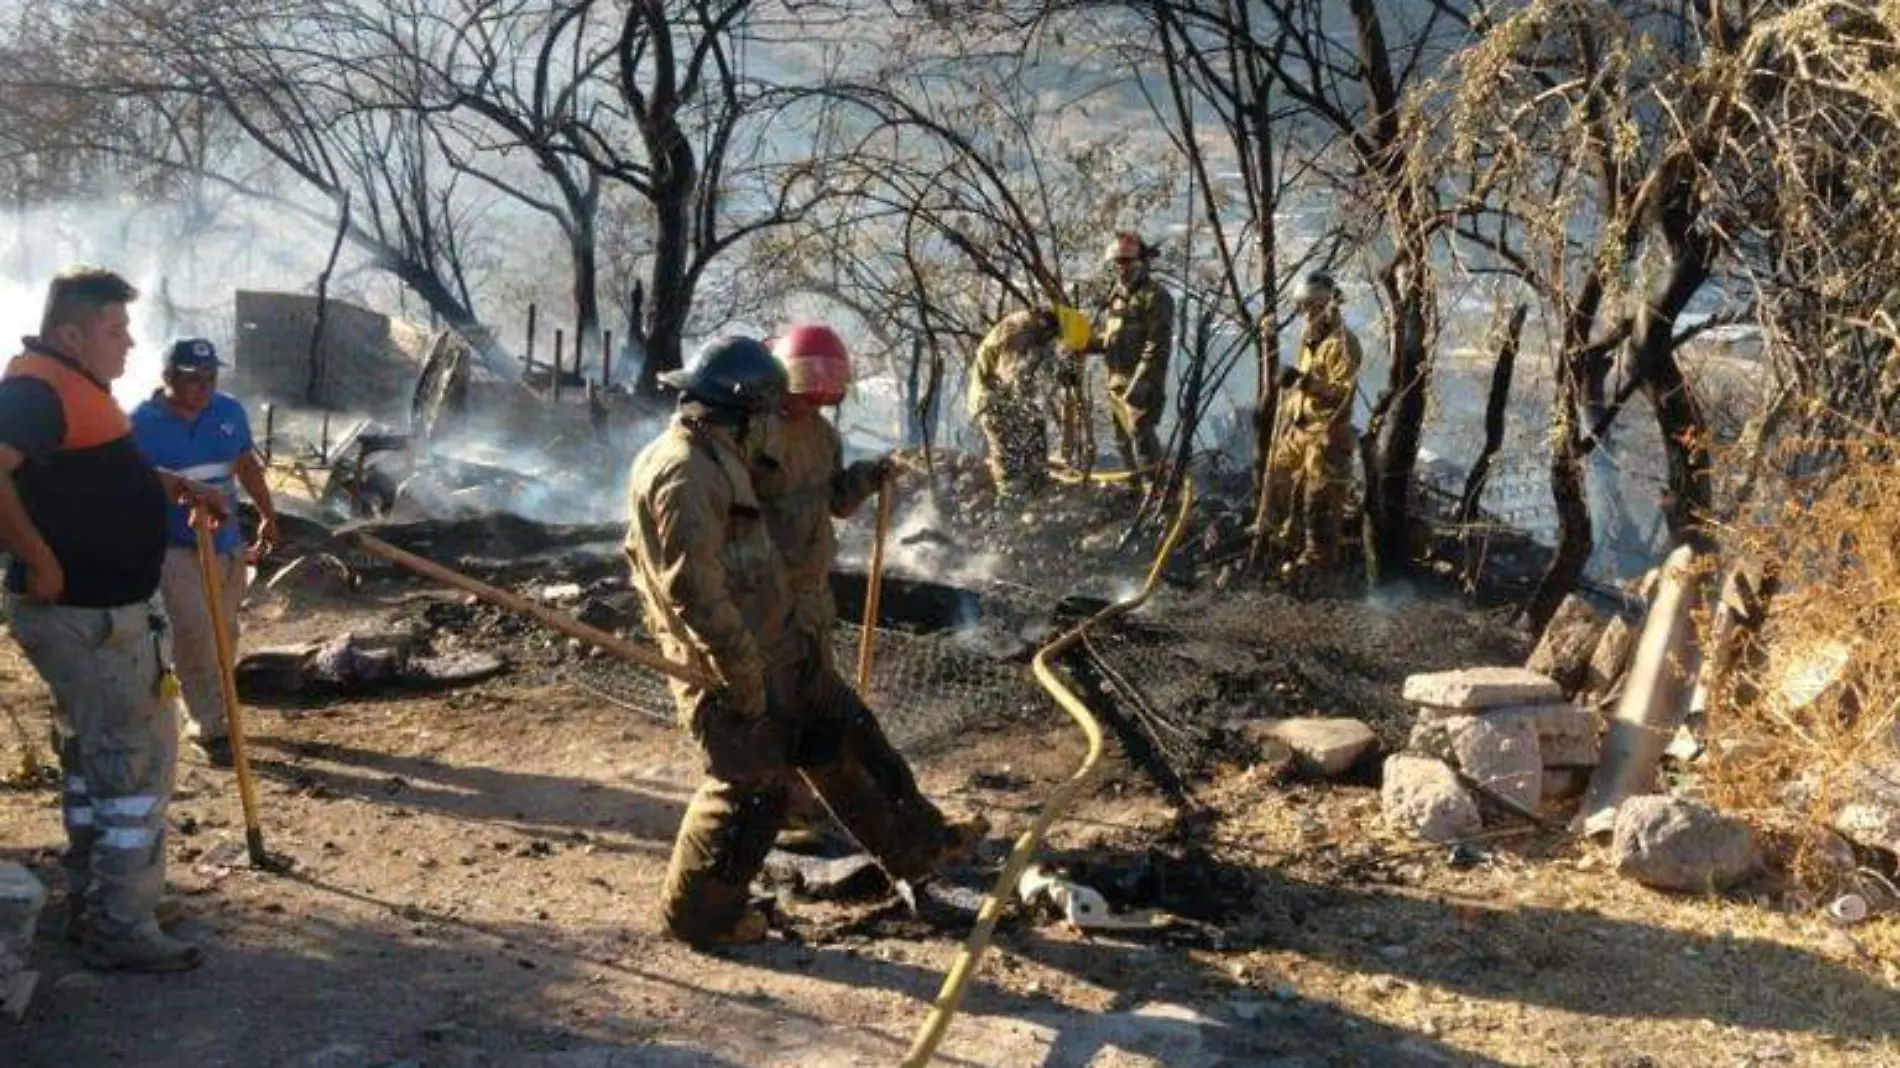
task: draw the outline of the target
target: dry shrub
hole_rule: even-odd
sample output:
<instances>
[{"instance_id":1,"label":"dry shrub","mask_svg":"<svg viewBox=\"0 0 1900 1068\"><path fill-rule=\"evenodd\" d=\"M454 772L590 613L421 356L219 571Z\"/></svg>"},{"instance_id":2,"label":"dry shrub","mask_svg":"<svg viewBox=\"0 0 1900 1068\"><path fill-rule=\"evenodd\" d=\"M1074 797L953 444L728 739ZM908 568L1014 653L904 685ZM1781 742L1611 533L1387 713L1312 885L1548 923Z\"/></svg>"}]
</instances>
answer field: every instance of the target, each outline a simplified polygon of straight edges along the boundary
<instances>
[{"instance_id":1,"label":"dry shrub","mask_svg":"<svg viewBox=\"0 0 1900 1068\"><path fill-rule=\"evenodd\" d=\"M1727 531L1724 559L1760 561L1779 582L1761 631L1743 645L1732 669L1714 683L1709 715L1709 790L1719 804L1752 814L1767 827L1794 828L1831 823L1840 804L1862 790L1870 776L1889 776L1900 797L1900 441L1871 439L1849 444L1804 445L1785 454L1782 471L1808 471ZM1819 844L1826 837L1806 834L1792 861L1796 873L1812 883L1831 884L1845 873Z\"/></svg>"}]
</instances>

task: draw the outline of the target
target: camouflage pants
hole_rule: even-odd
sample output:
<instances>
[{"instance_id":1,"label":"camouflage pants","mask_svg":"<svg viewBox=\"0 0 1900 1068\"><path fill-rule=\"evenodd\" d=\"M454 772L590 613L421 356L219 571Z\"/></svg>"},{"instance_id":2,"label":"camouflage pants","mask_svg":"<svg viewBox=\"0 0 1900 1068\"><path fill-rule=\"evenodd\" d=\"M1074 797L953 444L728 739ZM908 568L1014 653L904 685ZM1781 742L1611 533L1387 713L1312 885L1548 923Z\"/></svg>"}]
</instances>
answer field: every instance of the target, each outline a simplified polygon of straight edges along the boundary
<instances>
[{"instance_id":1,"label":"camouflage pants","mask_svg":"<svg viewBox=\"0 0 1900 1068\"><path fill-rule=\"evenodd\" d=\"M895 880L920 878L932 870L948 837L942 813L921 794L909 766L888 741L871 710L815 650L808 650L786 680L792 689L775 692L765 717L740 718L713 696L684 711L688 729L702 750L706 774L684 814L662 891L661 916L668 931L685 942L705 942L731 929L745 913L751 885L784 822L792 783L802 777L842 826Z\"/></svg>"},{"instance_id":2,"label":"camouflage pants","mask_svg":"<svg viewBox=\"0 0 1900 1068\"><path fill-rule=\"evenodd\" d=\"M108 609L34 605L12 599L9 605L13 633L30 662L52 690L55 702L55 734L64 777L62 808L69 846L63 859L75 907L83 901L89 924L111 936L156 929L155 911L163 891L165 815L174 784L178 739L175 703L161 696L162 666L151 608L144 603Z\"/></svg>"},{"instance_id":3,"label":"camouflage pants","mask_svg":"<svg viewBox=\"0 0 1900 1068\"><path fill-rule=\"evenodd\" d=\"M995 489L1000 493L1032 494L1040 491L1047 483L1048 445L1047 429L1042 414L1029 404L993 396L976 419L985 437L988 448L987 462Z\"/></svg>"},{"instance_id":4,"label":"camouflage pants","mask_svg":"<svg viewBox=\"0 0 1900 1068\"><path fill-rule=\"evenodd\" d=\"M204 740L224 738L227 730L212 619L203 594L203 582L195 549L173 548L166 553L160 591L170 627L172 658L179 680L192 736ZM238 635L238 614L248 581L244 553L233 552L217 555L223 603L221 607L227 634L235 652Z\"/></svg>"},{"instance_id":5,"label":"camouflage pants","mask_svg":"<svg viewBox=\"0 0 1900 1068\"><path fill-rule=\"evenodd\" d=\"M1342 535L1342 520L1352 484L1353 440L1348 427L1311 429L1289 428L1273 453L1269 465L1266 491L1275 549L1286 556L1297 552L1300 562L1324 568L1337 566Z\"/></svg>"},{"instance_id":6,"label":"camouflage pants","mask_svg":"<svg viewBox=\"0 0 1900 1068\"><path fill-rule=\"evenodd\" d=\"M1131 470L1158 468L1162 461L1162 448L1157 429L1166 399L1160 396L1137 398L1142 404L1132 403L1129 393L1133 385L1132 379L1112 372L1108 379L1108 393L1118 451L1126 467Z\"/></svg>"}]
</instances>

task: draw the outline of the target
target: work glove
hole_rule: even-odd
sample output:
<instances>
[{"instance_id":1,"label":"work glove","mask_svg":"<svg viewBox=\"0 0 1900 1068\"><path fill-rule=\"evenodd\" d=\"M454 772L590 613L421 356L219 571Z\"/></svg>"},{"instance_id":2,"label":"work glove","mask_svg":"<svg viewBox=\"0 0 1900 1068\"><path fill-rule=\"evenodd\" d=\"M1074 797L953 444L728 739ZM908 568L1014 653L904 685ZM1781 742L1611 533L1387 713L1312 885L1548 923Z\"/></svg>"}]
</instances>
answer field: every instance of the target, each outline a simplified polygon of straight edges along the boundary
<instances>
[{"instance_id":1,"label":"work glove","mask_svg":"<svg viewBox=\"0 0 1900 1068\"><path fill-rule=\"evenodd\" d=\"M1295 388L1303 378L1302 372L1295 366L1290 365L1283 368L1280 372L1278 380L1279 387L1283 390L1289 390Z\"/></svg>"},{"instance_id":2,"label":"work glove","mask_svg":"<svg viewBox=\"0 0 1900 1068\"><path fill-rule=\"evenodd\" d=\"M898 466L893 456L887 454L874 460L861 460L852 464L848 473L853 482L874 490L896 476Z\"/></svg>"}]
</instances>

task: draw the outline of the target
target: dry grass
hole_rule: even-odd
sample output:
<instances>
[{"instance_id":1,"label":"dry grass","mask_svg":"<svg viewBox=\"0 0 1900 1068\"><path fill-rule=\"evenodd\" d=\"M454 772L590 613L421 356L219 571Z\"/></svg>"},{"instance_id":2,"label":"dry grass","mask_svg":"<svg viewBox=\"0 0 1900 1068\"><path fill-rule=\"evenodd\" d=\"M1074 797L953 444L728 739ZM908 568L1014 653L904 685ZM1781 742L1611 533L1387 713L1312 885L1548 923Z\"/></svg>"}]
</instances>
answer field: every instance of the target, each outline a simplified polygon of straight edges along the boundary
<instances>
[{"instance_id":1,"label":"dry grass","mask_svg":"<svg viewBox=\"0 0 1900 1068\"><path fill-rule=\"evenodd\" d=\"M1761 560L1779 580L1762 630L1746 642L1733 670L1716 682L1710 709L1710 791L1717 801L1777 829L1830 824L1837 809L1872 775L1900 775L1900 452L1893 441L1873 440L1804 453L1837 456L1822 475L1788 485L1788 491L1730 530L1726 558ZM1829 865L1814 835L1799 835L1790 861L1795 874L1819 890L1834 887L1850 874L1839 861ZM1885 877L1894 876L1889 857Z\"/></svg>"}]
</instances>

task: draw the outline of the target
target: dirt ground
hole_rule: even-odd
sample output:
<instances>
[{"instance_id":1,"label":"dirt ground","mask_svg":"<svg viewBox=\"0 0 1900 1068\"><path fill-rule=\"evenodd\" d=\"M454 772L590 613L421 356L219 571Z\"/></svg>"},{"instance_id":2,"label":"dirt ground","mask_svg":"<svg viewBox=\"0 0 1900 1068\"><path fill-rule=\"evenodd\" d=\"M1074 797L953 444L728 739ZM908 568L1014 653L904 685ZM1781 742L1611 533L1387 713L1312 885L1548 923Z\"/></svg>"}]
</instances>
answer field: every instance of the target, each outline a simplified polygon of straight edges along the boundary
<instances>
[{"instance_id":1,"label":"dirt ground","mask_svg":"<svg viewBox=\"0 0 1900 1068\"><path fill-rule=\"evenodd\" d=\"M653 901L696 763L676 731L527 670L448 694L334 701L254 713L252 726L268 846L293 862L287 874L248 869L233 775L185 760L169 838L171 885L190 915L180 932L208 946L207 966L179 977L100 976L79 969L60 937L58 796L50 780L0 790L0 856L25 862L54 889L33 958L42 986L23 1022L0 1022L0 1063L9 1066L623 1066L885 1065L897 1062L926 1013L962 936L909 922L893 903L790 903L791 934L760 947L702 956L655 935ZM1366 784L1288 784L1236 762L1217 766L1195 787L1209 818L1184 821L1123 763L1053 836L1046 854L1103 887L1187 918L1163 934L1088 938L1037 916L1007 920L943 1047L940 1063L965 1065L1586 1066L1900 1065L1900 973L1893 919L1843 932L1768 895L1696 900L1651 893L1607 874L1597 848L1530 833L1453 855L1392 838L1379 823L1377 790ZM1274 598L1258 611L1261 650L1248 666L1280 701L1264 711L1380 717L1406 669L1457 660L1487 646L1442 605L1306 604ZM991 867L1082 752L1065 720L1016 712L979 721L918 761L923 785L948 805L992 817ZM11 642L0 642L0 697L34 735L45 729L45 694ZM333 634L364 621L339 609L254 616L249 645ZM1342 635L1376 635L1398 662L1348 647L1302 652L1287 629L1322 616ZM20 743L9 737L0 758L17 765Z\"/></svg>"}]
</instances>

